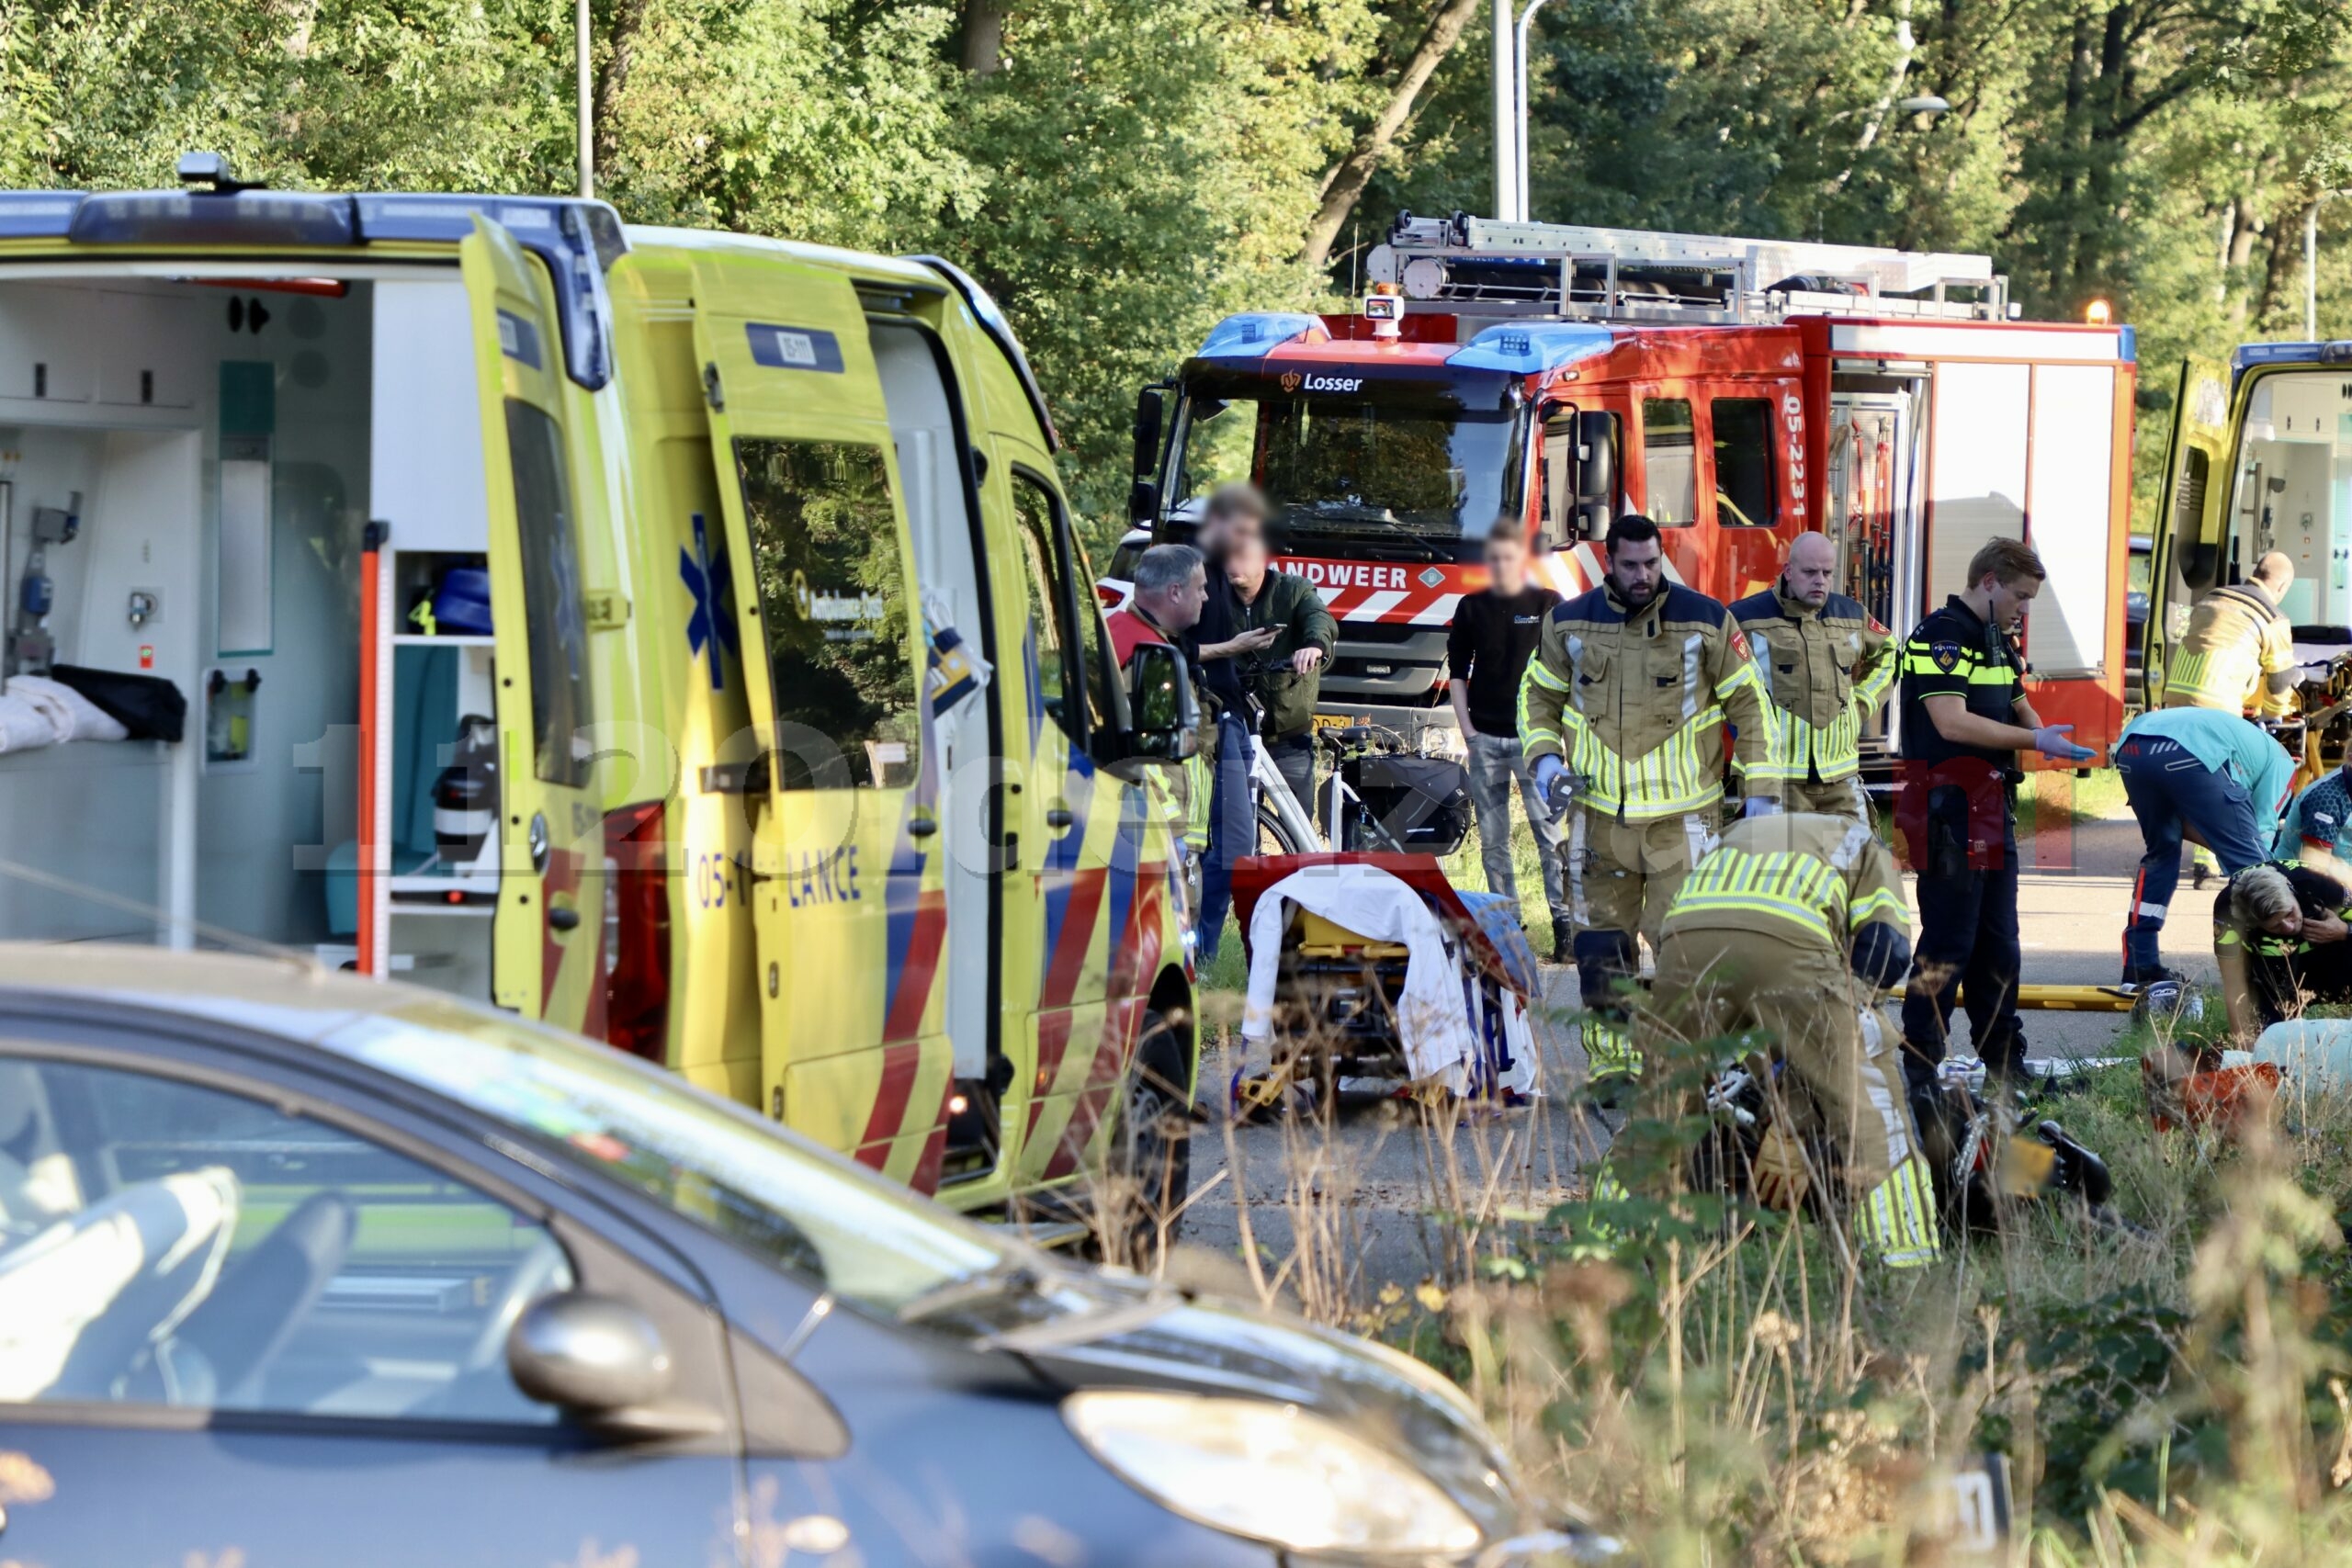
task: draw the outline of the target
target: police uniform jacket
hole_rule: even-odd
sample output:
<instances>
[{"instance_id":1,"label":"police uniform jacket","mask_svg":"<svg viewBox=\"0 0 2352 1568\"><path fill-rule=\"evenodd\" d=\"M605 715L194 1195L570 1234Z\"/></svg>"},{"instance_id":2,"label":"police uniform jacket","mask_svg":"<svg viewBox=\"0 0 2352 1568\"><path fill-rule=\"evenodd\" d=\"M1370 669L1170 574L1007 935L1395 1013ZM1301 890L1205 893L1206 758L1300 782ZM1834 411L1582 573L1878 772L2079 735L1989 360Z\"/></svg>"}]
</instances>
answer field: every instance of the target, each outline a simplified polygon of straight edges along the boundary
<instances>
[{"instance_id":1,"label":"police uniform jacket","mask_svg":"<svg viewBox=\"0 0 2352 1568\"><path fill-rule=\"evenodd\" d=\"M1883 701L1896 673L1889 633L1853 598L1833 593L1818 610L1781 592L1777 585L1735 603L1730 609L1754 649L1769 694L1779 711L1779 741L1762 773L1749 773L1749 780L1833 783L1854 776L1860 770L1859 739L1862 723Z\"/></svg>"},{"instance_id":2,"label":"police uniform jacket","mask_svg":"<svg viewBox=\"0 0 2352 1568\"><path fill-rule=\"evenodd\" d=\"M1777 735L1776 709L1767 698L1747 641L1724 604L1680 584L1668 584L1643 608L1630 611L1609 582L1552 609L1520 687L1519 732L1527 757L1558 755L1580 780L1583 803L1633 823L1711 808L1721 800L1724 724L1731 723L1743 772L1764 767Z\"/></svg>"}]
</instances>

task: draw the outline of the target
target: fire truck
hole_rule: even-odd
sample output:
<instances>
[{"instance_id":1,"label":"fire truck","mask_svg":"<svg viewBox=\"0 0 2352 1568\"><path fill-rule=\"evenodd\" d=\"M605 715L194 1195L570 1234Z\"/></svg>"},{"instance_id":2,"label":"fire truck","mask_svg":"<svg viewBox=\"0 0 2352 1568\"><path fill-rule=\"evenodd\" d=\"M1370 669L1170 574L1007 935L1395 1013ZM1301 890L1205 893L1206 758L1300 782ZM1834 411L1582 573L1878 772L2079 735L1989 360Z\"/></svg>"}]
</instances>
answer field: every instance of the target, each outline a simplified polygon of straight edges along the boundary
<instances>
[{"instance_id":1,"label":"fire truck","mask_svg":"<svg viewBox=\"0 0 2352 1568\"><path fill-rule=\"evenodd\" d=\"M1314 582L1340 623L1340 639L1322 685L1325 721L1384 724L1415 739L1450 726L1445 635L1460 597L1483 586L1482 542L1498 529L1521 529L1538 549L1538 577L1566 595L1599 582L1610 520L1637 511L1663 526L1671 573L1726 602L1770 583L1798 533L1823 531L1839 548L1843 588L1899 636L1962 586L1966 562L1988 537L2026 537L2051 574L2024 636L2036 711L2102 747L2121 724L2135 343L2128 325L2022 321L1986 256L1406 214L1367 261L1373 290L1357 313L1244 312L1222 320L1173 378L1144 389L1137 407L1132 532L1120 556L1150 539L1188 539L1215 485L1246 478L1270 497L1280 566ZM1883 758L1896 739L1883 724L1871 743Z\"/></svg>"}]
</instances>

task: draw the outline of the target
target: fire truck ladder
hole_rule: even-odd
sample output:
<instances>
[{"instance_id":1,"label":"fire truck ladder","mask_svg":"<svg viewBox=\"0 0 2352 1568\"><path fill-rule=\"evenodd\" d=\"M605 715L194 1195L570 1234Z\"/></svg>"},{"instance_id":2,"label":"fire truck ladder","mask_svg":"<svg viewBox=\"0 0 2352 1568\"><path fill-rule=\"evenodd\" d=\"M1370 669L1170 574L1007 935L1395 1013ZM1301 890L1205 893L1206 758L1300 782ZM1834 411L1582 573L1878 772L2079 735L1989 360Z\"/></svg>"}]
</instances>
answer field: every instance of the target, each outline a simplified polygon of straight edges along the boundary
<instances>
[{"instance_id":1,"label":"fire truck ladder","mask_svg":"<svg viewBox=\"0 0 2352 1568\"><path fill-rule=\"evenodd\" d=\"M1990 257L1946 253L1910 253L1883 248L1484 220L1458 213L1450 219L1418 218L1405 212L1366 263L1370 281L1399 286L1408 309L1478 315L1727 323L1770 322L1793 315L1842 315L1998 321L2011 318L2007 276L1995 273Z\"/></svg>"}]
</instances>

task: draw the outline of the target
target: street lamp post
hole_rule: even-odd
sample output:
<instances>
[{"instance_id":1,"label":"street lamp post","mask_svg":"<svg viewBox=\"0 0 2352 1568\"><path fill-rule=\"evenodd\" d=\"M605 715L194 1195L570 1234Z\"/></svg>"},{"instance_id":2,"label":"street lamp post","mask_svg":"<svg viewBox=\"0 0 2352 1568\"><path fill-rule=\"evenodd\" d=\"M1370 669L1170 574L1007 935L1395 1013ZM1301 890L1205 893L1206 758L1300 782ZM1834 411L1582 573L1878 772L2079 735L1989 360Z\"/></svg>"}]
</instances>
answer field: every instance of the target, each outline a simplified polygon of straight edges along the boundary
<instances>
[{"instance_id":1,"label":"street lamp post","mask_svg":"<svg viewBox=\"0 0 2352 1568\"><path fill-rule=\"evenodd\" d=\"M1531 28L1535 15L1547 0L1528 0L1518 17L1515 31L1515 93L1514 96L1516 200L1515 216L1524 221L1531 216L1529 156L1529 128L1531 110L1529 96L1529 49Z\"/></svg>"},{"instance_id":2,"label":"street lamp post","mask_svg":"<svg viewBox=\"0 0 2352 1568\"><path fill-rule=\"evenodd\" d=\"M1517 71L1511 0L1492 0L1492 67L1494 198L1498 220L1510 220L1523 215L1514 210L1520 182L1515 155L1521 141L1516 126L1518 104L1514 85Z\"/></svg>"},{"instance_id":3,"label":"street lamp post","mask_svg":"<svg viewBox=\"0 0 2352 1568\"><path fill-rule=\"evenodd\" d=\"M579 194L584 200L594 197L594 173L593 119L592 35L589 0L575 0L577 145Z\"/></svg>"}]
</instances>

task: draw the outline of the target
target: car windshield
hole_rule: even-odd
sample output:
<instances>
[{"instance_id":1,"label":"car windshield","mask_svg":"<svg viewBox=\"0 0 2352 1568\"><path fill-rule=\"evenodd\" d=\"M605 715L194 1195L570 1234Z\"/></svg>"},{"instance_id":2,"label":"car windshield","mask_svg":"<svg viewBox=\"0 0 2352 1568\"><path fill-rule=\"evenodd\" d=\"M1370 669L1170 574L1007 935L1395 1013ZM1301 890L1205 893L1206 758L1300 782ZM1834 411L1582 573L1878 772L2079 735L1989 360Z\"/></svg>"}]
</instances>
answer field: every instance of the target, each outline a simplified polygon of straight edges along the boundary
<instances>
[{"instance_id":1,"label":"car windshield","mask_svg":"<svg viewBox=\"0 0 2352 1568\"><path fill-rule=\"evenodd\" d=\"M1482 540L1515 500L1519 422L1505 409L1478 410L1431 401L1272 393L1229 399L1196 398L1191 404L1174 495L1180 500L1203 498L1220 483L1247 479L1262 489L1289 536L1404 534L1442 539Z\"/></svg>"},{"instance_id":2,"label":"car windshield","mask_svg":"<svg viewBox=\"0 0 2352 1568\"><path fill-rule=\"evenodd\" d=\"M478 1111L634 1187L681 1215L877 1314L890 1314L951 1283L1002 1270L1025 1252L869 1173L813 1148L774 1124L634 1059L531 1025L453 1009L363 1018L322 1040L325 1047Z\"/></svg>"}]
</instances>

